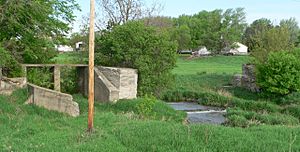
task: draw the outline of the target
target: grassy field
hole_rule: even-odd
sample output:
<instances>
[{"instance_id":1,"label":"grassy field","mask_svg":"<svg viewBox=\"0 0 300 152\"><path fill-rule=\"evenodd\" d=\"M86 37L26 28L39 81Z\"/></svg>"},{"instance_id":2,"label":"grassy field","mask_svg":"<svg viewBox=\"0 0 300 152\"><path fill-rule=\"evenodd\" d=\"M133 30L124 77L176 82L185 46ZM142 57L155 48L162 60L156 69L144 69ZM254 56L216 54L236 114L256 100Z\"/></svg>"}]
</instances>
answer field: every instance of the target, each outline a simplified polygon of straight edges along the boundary
<instances>
[{"instance_id":1,"label":"grassy field","mask_svg":"<svg viewBox=\"0 0 300 152\"><path fill-rule=\"evenodd\" d=\"M175 85L168 96L178 96L171 93L179 93L183 92L182 96L195 97L202 97L206 102L211 104L215 103L221 105L229 101L236 106L229 109L229 117L233 120L236 125L241 127L219 126L200 124L188 125L185 120L186 114L172 109L163 102L154 99L150 97L121 101L116 104L102 104L96 103L95 108L95 132L91 134L86 133L87 123L87 99L79 95L74 95L74 100L79 103L81 111L81 115L76 118L69 117L65 115L34 106L24 104L27 98L28 94L26 90L18 90L11 96L0 96L0 151L102 151L121 152L126 151L130 152L141 151L157 151L166 152L171 151L226 151L247 152L264 151L268 152L281 151L300 151L300 125L281 125L278 121L285 121L290 122L289 114L283 114L284 108L277 105L258 95L239 88L224 88L230 81L233 74L241 72L241 65L248 60L247 57L213 57L209 58L191 60L179 59L178 66L174 71L176 75ZM243 126L249 118L253 125ZM193 72L193 67L200 68ZM272 123L278 125L267 125ZM296 118L291 120L300 120Z\"/></svg>"},{"instance_id":2,"label":"grassy field","mask_svg":"<svg viewBox=\"0 0 300 152\"><path fill-rule=\"evenodd\" d=\"M81 52L70 52L59 54L55 57L51 59L51 61L57 64L87 64L88 62L88 52L84 52L80 51Z\"/></svg>"},{"instance_id":3,"label":"grassy field","mask_svg":"<svg viewBox=\"0 0 300 152\"><path fill-rule=\"evenodd\" d=\"M175 75L176 73L174 87L163 94L163 100L172 102L179 101L192 101L211 106L217 106L227 108L228 112L227 117L227 125L232 126L246 127L264 124L273 125L288 125L299 126L300 114L300 104L283 104L285 105L277 104L284 100L290 100L285 97L270 98L261 93L254 93L242 88L231 87L232 76L236 73L241 73L242 68L242 64L247 63L250 59L250 57L244 56L219 56L215 57L200 58L191 60L184 59L187 57L180 57L178 64L174 71ZM295 100L300 100L300 95L297 93L288 98ZM194 67L195 71L191 71Z\"/></svg>"},{"instance_id":4,"label":"grassy field","mask_svg":"<svg viewBox=\"0 0 300 152\"><path fill-rule=\"evenodd\" d=\"M201 73L213 73L224 74L224 73L228 74L241 73L242 71L241 66L243 63L247 63L250 59L250 57L246 56L228 56L224 57L224 56L209 57L194 59L186 59L188 58L184 56L180 56L177 62L177 67L172 71L176 74L181 75L187 75Z\"/></svg>"},{"instance_id":5,"label":"grassy field","mask_svg":"<svg viewBox=\"0 0 300 152\"><path fill-rule=\"evenodd\" d=\"M115 105L96 104L95 109L95 132L91 134L86 133L87 121L87 112L84 109L81 114L78 118L72 118L56 112L51 112L44 109L33 106L22 104L26 99L27 94L25 90L19 90L10 97L4 96L0 96L0 151L110 151L114 152L119 151L129 151L127 152L141 151L211 151L300 151L300 142L299 138L300 132L300 127L268 126L263 126L247 128L236 128L219 126L203 125L187 125L180 120L185 115L171 109L163 103L158 101L155 105L151 115L143 117L142 113L138 114L134 108L142 99L132 101L128 101ZM78 95L74 95L75 100L80 103L80 108L87 109L87 100Z\"/></svg>"}]
</instances>

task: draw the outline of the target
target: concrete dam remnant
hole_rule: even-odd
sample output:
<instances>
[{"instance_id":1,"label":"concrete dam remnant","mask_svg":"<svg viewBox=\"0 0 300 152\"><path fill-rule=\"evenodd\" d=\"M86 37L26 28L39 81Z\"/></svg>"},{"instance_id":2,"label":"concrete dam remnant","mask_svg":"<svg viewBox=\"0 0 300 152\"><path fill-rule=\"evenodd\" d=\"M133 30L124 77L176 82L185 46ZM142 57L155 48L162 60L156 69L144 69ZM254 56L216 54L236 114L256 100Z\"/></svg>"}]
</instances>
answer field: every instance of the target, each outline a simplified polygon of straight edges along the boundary
<instances>
[{"instance_id":1,"label":"concrete dam remnant","mask_svg":"<svg viewBox=\"0 0 300 152\"><path fill-rule=\"evenodd\" d=\"M54 90L43 88L27 82L26 76L22 78L12 79L11 82L6 80L2 75L2 70L0 69L1 86L0 93L6 93L8 89L10 93L15 89L20 88L24 86L24 84L27 85L28 90L29 94L29 98L26 103L35 105L43 107L47 109L65 113L69 115L74 117L79 116L79 107L77 103L73 101L73 99L71 95L60 92L60 71L61 67L75 67L77 71L78 77L77 82L80 93L87 96L88 94L88 66L80 64L63 65L57 64L23 64L23 68L26 74L27 68L49 67L53 69ZM124 68L106 67L99 66L95 68L95 100L101 102L115 102L121 99L132 99L136 98L137 94L138 77L137 70L128 68ZM15 83L21 86L19 87L11 87L15 85L13 82L15 81L18 80L23 83ZM9 85L6 83L9 82Z\"/></svg>"},{"instance_id":2,"label":"concrete dam remnant","mask_svg":"<svg viewBox=\"0 0 300 152\"><path fill-rule=\"evenodd\" d=\"M95 99L96 101L105 102L115 102L120 99L132 99L136 98L137 94L138 77L137 70L128 68L124 68L106 67L98 66L100 67L95 67ZM80 90L84 95L88 95L88 68L80 68L79 73L78 71L79 77L79 82Z\"/></svg>"}]
</instances>

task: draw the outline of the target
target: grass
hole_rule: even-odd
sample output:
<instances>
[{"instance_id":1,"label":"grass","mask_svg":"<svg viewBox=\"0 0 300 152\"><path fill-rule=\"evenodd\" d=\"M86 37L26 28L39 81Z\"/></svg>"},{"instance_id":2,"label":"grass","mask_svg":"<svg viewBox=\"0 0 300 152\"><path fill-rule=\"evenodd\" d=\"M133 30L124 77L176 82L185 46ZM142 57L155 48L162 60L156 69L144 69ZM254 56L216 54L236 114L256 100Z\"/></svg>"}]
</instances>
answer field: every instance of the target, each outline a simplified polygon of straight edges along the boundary
<instances>
[{"instance_id":1,"label":"grass","mask_svg":"<svg viewBox=\"0 0 300 152\"><path fill-rule=\"evenodd\" d=\"M187 58L183 56L179 57L179 58L177 62L177 67L172 71L176 74L181 75L187 75L201 73L210 73L225 74L223 73L229 74L240 73L242 72L241 65L241 64L246 63L251 59L247 56L229 56L223 57L225 56L207 57L195 59L187 59Z\"/></svg>"},{"instance_id":2,"label":"grass","mask_svg":"<svg viewBox=\"0 0 300 152\"><path fill-rule=\"evenodd\" d=\"M185 99L198 98L194 101L209 104L214 104L219 106L230 107L228 111L229 126L220 126L200 124L188 125L185 121L186 114L172 109L163 102L149 97L120 101L116 104L95 104L94 130L92 134L87 133L87 99L79 95L74 95L74 100L80 104L81 113L79 117L73 118L57 112L51 111L31 105L24 105L28 95L26 90L18 90L11 96L0 96L0 151L73 151L106 151L119 152L128 151L132 152L139 151L160 151L164 152L173 151L243 151L247 152L262 151L300 151L300 126L298 125L300 117L297 93L285 99L281 102L293 101L291 105L278 105L274 102L259 95L240 88L223 88L230 83L232 74L241 72L241 65L248 57L215 57L189 61L179 59L178 67L173 72L177 74L174 88L168 91L165 97L172 98ZM211 71L201 68L194 71L188 68L197 67L202 67L205 62L209 65L211 61ZM194 63L196 65L188 65L183 62ZM218 66L230 67L223 69ZM71 56L67 55L66 60Z\"/></svg>"},{"instance_id":3,"label":"grass","mask_svg":"<svg viewBox=\"0 0 300 152\"><path fill-rule=\"evenodd\" d=\"M163 100L172 102L181 101L192 101L207 105L228 108L228 107L240 109L244 111L234 115L228 115L228 120L227 124L233 126L247 127L253 121L257 121L256 125L265 124L273 125L274 124L299 125L300 105L298 101L300 101L300 97L299 93L295 93L283 98L266 98L262 93L253 93L245 89L241 88L230 87L230 85L232 78L235 73L241 73L242 68L242 64L247 63L250 59L250 57L244 56L220 56L203 58L188 60L181 56L179 59L178 66L172 71L176 74L174 87L165 92L163 96ZM242 116L246 113L247 117ZM240 123L244 121L246 123Z\"/></svg>"},{"instance_id":4,"label":"grass","mask_svg":"<svg viewBox=\"0 0 300 152\"><path fill-rule=\"evenodd\" d=\"M55 57L51 59L51 61L57 64L84 64L88 63L88 52L85 52L82 51L78 52L68 52L60 54L59 54Z\"/></svg>"},{"instance_id":5,"label":"grass","mask_svg":"<svg viewBox=\"0 0 300 152\"><path fill-rule=\"evenodd\" d=\"M84 109L80 116L76 118L69 117L65 115L34 106L23 104L27 97L26 90L19 90L10 97L6 96L0 96L0 114L0 150L3 151L111 151L115 152L120 151L128 151L132 152L137 151L232 151L300 151L300 127L272 126L264 126L245 128L238 128L208 125L189 125L173 120L164 120L153 118L144 118L132 116L136 114L132 108L139 102L138 100L121 102L117 105L103 104L95 104L95 118L94 122L95 130L93 134L86 133L87 123L87 113ZM81 110L86 108L88 100L79 95L75 95L74 98L80 105ZM162 116L169 114L160 111L168 107L162 105L161 110L157 109L154 111ZM176 114L170 108L170 113ZM164 104L161 102L157 101L158 104Z\"/></svg>"}]
</instances>

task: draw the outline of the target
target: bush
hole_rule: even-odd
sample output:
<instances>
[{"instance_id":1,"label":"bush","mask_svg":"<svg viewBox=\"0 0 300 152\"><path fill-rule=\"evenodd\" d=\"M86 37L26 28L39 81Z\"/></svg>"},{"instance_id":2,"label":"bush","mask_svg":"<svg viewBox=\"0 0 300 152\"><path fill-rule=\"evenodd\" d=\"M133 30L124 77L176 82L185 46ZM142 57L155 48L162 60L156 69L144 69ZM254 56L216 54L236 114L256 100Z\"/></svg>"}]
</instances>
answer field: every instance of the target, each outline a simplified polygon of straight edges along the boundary
<instances>
[{"instance_id":1,"label":"bush","mask_svg":"<svg viewBox=\"0 0 300 152\"><path fill-rule=\"evenodd\" d=\"M170 71L175 67L176 59L176 43L169 40L169 36L165 33L159 33L152 27L146 27L143 23L137 22L128 22L126 24L114 27L111 31L102 33L101 35L96 37L96 64L107 66L125 67L130 68L138 69L139 78L138 83L138 91L139 95L152 94L159 96L161 92L171 84L173 77Z\"/></svg>"},{"instance_id":2,"label":"bush","mask_svg":"<svg viewBox=\"0 0 300 152\"><path fill-rule=\"evenodd\" d=\"M72 94L78 93L78 88L77 90L78 84L77 86L77 81L78 75L77 77L76 69L71 67L65 67L61 68L61 92Z\"/></svg>"},{"instance_id":3,"label":"bush","mask_svg":"<svg viewBox=\"0 0 300 152\"><path fill-rule=\"evenodd\" d=\"M154 111L154 107L157 101L154 97L150 97L146 96L145 98L138 103L135 107L137 110L137 112L138 114L147 116L154 115L154 116L156 115Z\"/></svg>"},{"instance_id":4,"label":"bush","mask_svg":"<svg viewBox=\"0 0 300 152\"><path fill-rule=\"evenodd\" d=\"M261 63L256 66L257 68L257 82L260 87L267 93L271 95L286 95L290 93L300 91L300 61L293 54L286 52L281 51L283 52L271 52L268 57L267 61L265 63Z\"/></svg>"},{"instance_id":5,"label":"bush","mask_svg":"<svg viewBox=\"0 0 300 152\"><path fill-rule=\"evenodd\" d=\"M27 76L28 82L29 82L36 85L50 89L52 89L54 88L53 77L53 72L51 72L50 68L31 68L33 69L28 69Z\"/></svg>"},{"instance_id":6,"label":"bush","mask_svg":"<svg viewBox=\"0 0 300 152\"><path fill-rule=\"evenodd\" d=\"M0 46L0 67L4 67L4 69L9 69L7 74L6 72L6 75L9 77L19 77L23 75L22 69L20 64L11 56L9 52L4 49L4 48Z\"/></svg>"}]
</instances>

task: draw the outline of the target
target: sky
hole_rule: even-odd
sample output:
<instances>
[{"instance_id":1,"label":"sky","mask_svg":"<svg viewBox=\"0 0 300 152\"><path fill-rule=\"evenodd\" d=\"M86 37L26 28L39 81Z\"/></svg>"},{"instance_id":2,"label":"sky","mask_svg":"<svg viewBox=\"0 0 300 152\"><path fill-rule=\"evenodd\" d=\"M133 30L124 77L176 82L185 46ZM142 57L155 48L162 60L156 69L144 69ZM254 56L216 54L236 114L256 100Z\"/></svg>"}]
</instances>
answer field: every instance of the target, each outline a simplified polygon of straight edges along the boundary
<instances>
[{"instance_id":1,"label":"sky","mask_svg":"<svg viewBox=\"0 0 300 152\"><path fill-rule=\"evenodd\" d=\"M163 9L160 15L163 16L177 17L182 14L191 15L195 14L203 10L212 11L210 10L221 9L235 8L240 7L245 8L247 20L249 24L255 20L261 18L267 18L271 20L274 24L278 24L281 19L287 19L291 17L295 17L300 24L300 0L155 0L163 5ZM77 0L82 10L81 12L77 11L76 12L77 19L74 23L72 32L76 32L79 31L80 26L79 26L82 22L82 15L89 15L89 6L90 8L89 0ZM146 5L150 5L153 0L144 0Z\"/></svg>"}]
</instances>

